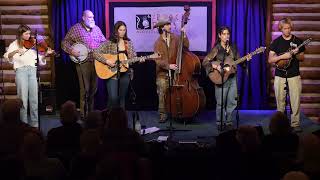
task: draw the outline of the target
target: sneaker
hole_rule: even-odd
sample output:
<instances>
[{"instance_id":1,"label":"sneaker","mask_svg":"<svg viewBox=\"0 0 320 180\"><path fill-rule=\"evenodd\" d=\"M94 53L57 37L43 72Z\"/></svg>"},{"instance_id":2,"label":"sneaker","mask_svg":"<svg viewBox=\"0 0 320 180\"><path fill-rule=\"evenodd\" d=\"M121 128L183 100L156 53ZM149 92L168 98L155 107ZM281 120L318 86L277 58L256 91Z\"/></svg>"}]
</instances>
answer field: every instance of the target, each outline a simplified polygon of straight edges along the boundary
<instances>
[{"instance_id":1,"label":"sneaker","mask_svg":"<svg viewBox=\"0 0 320 180\"><path fill-rule=\"evenodd\" d=\"M167 115L162 113L160 113L160 116L159 123L165 123L167 120Z\"/></svg>"}]
</instances>

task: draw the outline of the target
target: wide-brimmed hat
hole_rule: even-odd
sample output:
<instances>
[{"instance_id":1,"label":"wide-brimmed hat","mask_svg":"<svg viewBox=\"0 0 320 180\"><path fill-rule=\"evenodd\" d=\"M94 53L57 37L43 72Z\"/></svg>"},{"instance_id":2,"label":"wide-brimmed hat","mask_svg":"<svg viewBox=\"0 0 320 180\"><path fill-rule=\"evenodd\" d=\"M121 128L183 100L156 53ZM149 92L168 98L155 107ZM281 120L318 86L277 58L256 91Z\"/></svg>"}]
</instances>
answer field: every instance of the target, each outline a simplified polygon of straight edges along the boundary
<instances>
[{"instance_id":1,"label":"wide-brimmed hat","mask_svg":"<svg viewBox=\"0 0 320 180\"><path fill-rule=\"evenodd\" d=\"M161 16L160 16L157 23L153 26L153 28L157 28L168 24L171 24L171 22L168 16L163 16L165 15Z\"/></svg>"}]
</instances>

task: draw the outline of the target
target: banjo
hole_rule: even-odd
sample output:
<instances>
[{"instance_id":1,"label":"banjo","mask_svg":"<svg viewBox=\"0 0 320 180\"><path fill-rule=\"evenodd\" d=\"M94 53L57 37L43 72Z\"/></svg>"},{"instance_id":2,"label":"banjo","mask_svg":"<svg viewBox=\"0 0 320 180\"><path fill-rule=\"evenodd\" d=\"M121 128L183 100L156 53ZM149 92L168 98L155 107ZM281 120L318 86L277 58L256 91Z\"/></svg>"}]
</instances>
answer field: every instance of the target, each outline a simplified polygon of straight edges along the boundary
<instances>
[{"instance_id":1,"label":"banjo","mask_svg":"<svg viewBox=\"0 0 320 180\"><path fill-rule=\"evenodd\" d=\"M88 54L92 52L92 50L89 50L84 44L80 43L74 43L76 44L72 45L72 49L74 49L80 52L80 56L76 57L71 55L69 55L70 58L74 63L81 64L87 61Z\"/></svg>"}]
</instances>

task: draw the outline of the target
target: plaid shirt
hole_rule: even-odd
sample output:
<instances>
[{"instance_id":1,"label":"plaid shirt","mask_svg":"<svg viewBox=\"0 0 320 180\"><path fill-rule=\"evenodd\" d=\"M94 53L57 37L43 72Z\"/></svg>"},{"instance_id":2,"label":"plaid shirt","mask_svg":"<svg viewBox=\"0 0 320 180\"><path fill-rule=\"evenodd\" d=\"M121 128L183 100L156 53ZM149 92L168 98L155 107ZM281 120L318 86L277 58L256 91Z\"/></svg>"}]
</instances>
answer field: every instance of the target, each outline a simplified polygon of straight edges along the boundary
<instances>
[{"instance_id":1,"label":"plaid shirt","mask_svg":"<svg viewBox=\"0 0 320 180\"><path fill-rule=\"evenodd\" d=\"M62 49L69 54L71 54L72 49L72 45L76 43L81 43L87 46L89 52L92 52L95 49L99 47L102 42L106 41L106 39L98 26L95 26L89 31L85 28L83 23L78 23L71 27L71 28L66 35L61 45ZM89 53L88 58L89 61L93 61L93 57L92 53L90 53Z\"/></svg>"},{"instance_id":2,"label":"plaid shirt","mask_svg":"<svg viewBox=\"0 0 320 180\"><path fill-rule=\"evenodd\" d=\"M98 48L94 50L94 58L99 61L104 63L105 61L105 59L99 54L111 54L116 55L117 53L117 43L115 43L111 41L107 41L103 43ZM134 49L132 41L127 41L126 39L125 43L126 51L127 51L128 59L131 59L136 57L137 55Z\"/></svg>"}]
</instances>

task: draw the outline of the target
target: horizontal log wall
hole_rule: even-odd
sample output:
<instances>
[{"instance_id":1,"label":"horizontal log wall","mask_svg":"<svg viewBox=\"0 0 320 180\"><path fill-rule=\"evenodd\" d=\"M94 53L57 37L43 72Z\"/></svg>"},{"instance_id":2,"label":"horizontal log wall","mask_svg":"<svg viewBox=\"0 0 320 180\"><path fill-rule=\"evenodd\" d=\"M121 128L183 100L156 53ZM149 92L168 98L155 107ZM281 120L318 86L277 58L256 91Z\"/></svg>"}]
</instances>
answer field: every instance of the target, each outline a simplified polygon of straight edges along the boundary
<instances>
[{"instance_id":1,"label":"horizontal log wall","mask_svg":"<svg viewBox=\"0 0 320 180\"><path fill-rule=\"evenodd\" d=\"M298 37L304 40L310 37L314 40L306 47L305 58L304 62L300 63L300 70L302 81L302 87L301 108L304 113L305 114L312 119L317 119L320 115L320 43L320 0L272 0L271 7L271 22L270 29L271 31L269 36L271 41L282 34L279 32L278 27L279 20L284 17L289 17L293 20L294 26L292 33ZM272 106L275 107L275 101L273 89L273 77L270 82L270 101ZM271 74L274 74L274 67L270 67Z\"/></svg>"},{"instance_id":2,"label":"horizontal log wall","mask_svg":"<svg viewBox=\"0 0 320 180\"><path fill-rule=\"evenodd\" d=\"M20 24L27 24L31 28L33 32L37 31L41 35L45 37L48 41L48 43L52 45L51 39L49 13L48 6L49 0L0 0L1 22L1 30L0 39L3 39L5 42L6 49L12 41L16 40L16 31ZM16 92L15 77L15 73L13 69L13 65L9 62L3 61L1 69L0 78L0 87L3 87L5 95L5 98L16 98L17 90ZM43 66L40 66L40 78L41 84L52 87L54 84L54 73L53 58L47 57L47 64ZM0 98L3 99L4 95Z\"/></svg>"}]
</instances>

